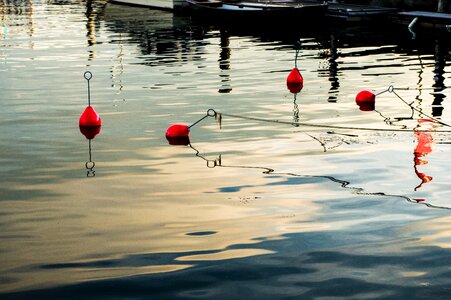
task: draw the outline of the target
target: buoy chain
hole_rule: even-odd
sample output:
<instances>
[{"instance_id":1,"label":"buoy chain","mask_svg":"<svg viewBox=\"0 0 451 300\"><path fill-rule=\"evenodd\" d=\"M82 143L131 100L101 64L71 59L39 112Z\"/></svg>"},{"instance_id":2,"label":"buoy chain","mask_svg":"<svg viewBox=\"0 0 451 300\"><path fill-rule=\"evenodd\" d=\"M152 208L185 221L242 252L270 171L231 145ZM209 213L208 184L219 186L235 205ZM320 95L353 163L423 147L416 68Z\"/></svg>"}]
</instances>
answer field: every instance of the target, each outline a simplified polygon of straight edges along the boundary
<instances>
[{"instance_id":1,"label":"buoy chain","mask_svg":"<svg viewBox=\"0 0 451 300\"><path fill-rule=\"evenodd\" d=\"M203 120L208 117L216 117L217 115L216 111L213 109L208 109L206 115L201 118L192 124L193 125L188 126L188 130L189 129Z\"/></svg>"},{"instance_id":2,"label":"buoy chain","mask_svg":"<svg viewBox=\"0 0 451 300\"><path fill-rule=\"evenodd\" d=\"M376 96L378 96L382 94L387 92L392 93L394 92L395 88L393 85L390 85L388 88L376 94Z\"/></svg>"},{"instance_id":3,"label":"buoy chain","mask_svg":"<svg viewBox=\"0 0 451 300\"><path fill-rule=\"evenodd\" d=\"M91 102L90 91L90 81L92 78L92 73L90 71L86 71L84 74L84 78L87 80L88 84L88 105L89 107Z\"/></svg>"}]
</instances>

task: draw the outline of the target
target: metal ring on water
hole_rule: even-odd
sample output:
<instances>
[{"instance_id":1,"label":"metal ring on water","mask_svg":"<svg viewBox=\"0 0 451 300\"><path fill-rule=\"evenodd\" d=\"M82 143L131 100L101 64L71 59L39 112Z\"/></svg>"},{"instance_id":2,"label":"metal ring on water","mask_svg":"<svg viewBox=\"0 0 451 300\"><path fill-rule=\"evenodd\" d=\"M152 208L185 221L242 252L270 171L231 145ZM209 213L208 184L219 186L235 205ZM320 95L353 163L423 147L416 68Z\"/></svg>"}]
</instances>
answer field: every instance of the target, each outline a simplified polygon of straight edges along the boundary
<instances>
[{"instance_id":1,"label":"metal ring on water","mask_svg":"<svg viewBox=\"0 0 451 300\"><path fill-rule=\"evenodd\" d=\"M92 73L90 71L86 71L84 74L84 78L89 81L92 77Z\"/></svg>"},{"instance_id":2,"label":"metal ring on water","mask_svg":"<svg viewBox=\"0 0 451 300\"><path fill-rule=\"evenodd\" d=\"M216 116L217 113L216 112L214 109L208 109L207 111L207 115L211 117Z\"/></svg>"},{"instance_id":3,"label":"metal ring on water","mask_svg":"<svg viewBox=\"0 0 451 300\"><path fill-rule=\"evenodd\" d=\"M85 165L86 169L92 170L95 166L95 162L91 161L87 161Z\"/></svg>"}]
</instances>

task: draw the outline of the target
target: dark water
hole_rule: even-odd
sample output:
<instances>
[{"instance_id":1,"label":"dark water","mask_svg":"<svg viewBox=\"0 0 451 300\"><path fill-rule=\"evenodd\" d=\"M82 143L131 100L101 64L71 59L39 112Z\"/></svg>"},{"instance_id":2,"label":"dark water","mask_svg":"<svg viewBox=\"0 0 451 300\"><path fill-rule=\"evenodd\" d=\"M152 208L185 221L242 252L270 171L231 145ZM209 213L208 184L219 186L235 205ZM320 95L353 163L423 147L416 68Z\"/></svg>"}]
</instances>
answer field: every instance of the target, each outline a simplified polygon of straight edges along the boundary
<instances>
[{"instance_id":1,"label":"dark water","mask_svg":"<svg viewBox=\"0 0 451 300\"><path fill-rule=\"evenodd\" d=\"M449 166L451 137L449 104L450 58L449 36L419 34L415 40L405 28L394 26L385 31L375 26L360 28L302 26L271 31L254 28L221 28L167 12L97 2L59 1L3 1L0 6L2 24L0 48L0 152L0 299L291 299L448 299L451 295L451 197ZM91 102L103 120L100 133L90 141L79 132L78 119L87 104L87 83L82 74L90 70ZM175 123L192 124L203 117L210 108L223 114L221 124L209 117L192 127L189 146L170 146L164 135L168 126ZM292 95L285 85L286 77L295 64L297 40L301 42L297 63L305 82L302 92ZM355 103L355 95L366 88L382 94L376 96L376 111L360 111ZM317 126L294 126L293 121Z\"/></svg>"}]
</instances>

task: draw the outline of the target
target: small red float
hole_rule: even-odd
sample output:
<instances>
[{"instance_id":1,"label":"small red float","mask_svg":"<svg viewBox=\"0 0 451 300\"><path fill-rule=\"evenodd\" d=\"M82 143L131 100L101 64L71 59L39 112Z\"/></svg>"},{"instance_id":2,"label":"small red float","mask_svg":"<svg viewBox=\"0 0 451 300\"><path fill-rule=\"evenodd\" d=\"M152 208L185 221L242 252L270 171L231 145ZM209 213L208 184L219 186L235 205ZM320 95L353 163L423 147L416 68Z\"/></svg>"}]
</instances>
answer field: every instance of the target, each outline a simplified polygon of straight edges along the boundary
<instances>
[{"instance_id":1,"label":"small red float","mask_svg":"<svg viewBox=\"0 0 451 300\"><path fill-rule=\"evenodd\" d=\"M287 84L299 84L303 85L304 80L300 72L297 68L293 68L289 75L288 74L287 80Z\"/></svg>"},{"instance_id":2,"label":"small red float","mask_svg":"<svg viewBox=\"0 0 451 300\"><path fill-rule=\"evenodd\" d=\"M88 71L87 70L84 74L84 78L87 80L88 84L88 105L84 111L81 115L79 119L79 126L88 127L94 127L101 126L101 119L97 112L95 110L91 105L90 88L90 81L92 78L92 73Z\"/></svg>"},{"instance_id":3,"label":"small red float","mask_svg":"<svg viewBox=\"0 0 451 300\"><path fill-rule=\"evenodd\" d=\"M86 126L90 127L101 126L101 118L92 106L87 106L83 113L81 115L79 121L79 126Z\"/></svg>"},{"instance_id":4,"label":"small red float","mask_svg":"<svg viewBox=\"0 0 451 300\"><path fill-rule=\"evenodd\" d=\"M190 143L189 136L190 130L188 126L187 125L179 124L174 124L167 128L166 134L166 138L168 141L170 145L187 145Z\"/></svg>"},{"instance_id":5,"label":"small red float","mask_svg":"<svg viewBox=\"0 0 451 300\"><path fill-rule=\"evenodd\" d=\"M171 138L180 137L188 137L190 131L187 125L178 124L174 124L167 128L166 135L166 137L173 137Z\"/></svg>"},{"instance_id":6,"label":"small red float","mask_svg":"<svg viewBox=\"0 0 451 300\"><path fill-rule=\"evenodd\" d=\"M375 108L375 99L376 95L371 91L365 90L361 90L356 96L356 103L359 107L361 111L373 111Z\"/></svg>"}]
</instances>

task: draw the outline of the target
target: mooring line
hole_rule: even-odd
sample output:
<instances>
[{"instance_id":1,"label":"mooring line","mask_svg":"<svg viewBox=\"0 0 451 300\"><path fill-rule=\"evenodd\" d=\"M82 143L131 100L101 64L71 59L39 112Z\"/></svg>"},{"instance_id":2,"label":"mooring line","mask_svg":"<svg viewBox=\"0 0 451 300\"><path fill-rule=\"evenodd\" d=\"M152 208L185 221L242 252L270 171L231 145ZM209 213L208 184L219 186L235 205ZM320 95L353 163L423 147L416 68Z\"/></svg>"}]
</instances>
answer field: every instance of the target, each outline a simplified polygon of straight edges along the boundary
<instances>
[{"instance_id":1,"label":"mooring line","mask_svg":"<svg viewBox=\"0 0 451 300\"><path fill-rule=\"evenodd\" d=\"M239 115L226 113L218 112L211 108L207 110L207 114L188 127L189 129L208 117L215 117L221 128L222 124L222 116L226 116L234 118L256 121L271 123L285 124L295 126L299 126L323 128L342 130L376 131L383 132L412 132L412 130L418 132L428 132L451 133L451 130L429 129L423 129L415 128L411 129L389 128L379 128L357 127L347 126L331 125L293 121L286 121ZM386 89L374 95L377 96L387 92L392 93L405 104L411 108L412 112L412 119L414 111L428 118L433 122L447 127L451 127L451 125L441 121L434 117L429 115L414 107L409 103L402 98L395 90L394 86L391 85ZM385 117L385 121L391 119ZM381 112L375 111L377 112L382 116ZM395 88L401 90L402 88Z\"/></svg>"},{"instance_id":2,"label":"mooring line","mask_svg":"<svg viewBox=\"0 0 451 300\"><path fill-rule=\"evenodd\" d=\"M419 132L432 132L451 133L451 130L442 130L436 129L432 130L428 129L403 129L395 128L397 129L389 128L379 128L357 127L345 126L331 125L312 123L300 122L286 121L270 119L254 117L218 112L214 111L217 115L226 116L234 118L264 122L281 124L285 124L295 126L300 126L313 127L334 129L345 130L375 131L390 132L412 132L412 130Z\"/></svg>"}]
</instances>

